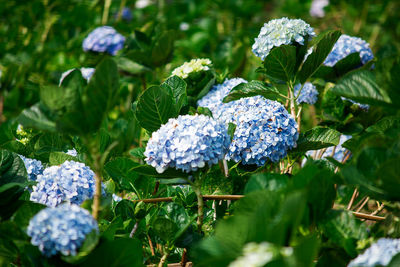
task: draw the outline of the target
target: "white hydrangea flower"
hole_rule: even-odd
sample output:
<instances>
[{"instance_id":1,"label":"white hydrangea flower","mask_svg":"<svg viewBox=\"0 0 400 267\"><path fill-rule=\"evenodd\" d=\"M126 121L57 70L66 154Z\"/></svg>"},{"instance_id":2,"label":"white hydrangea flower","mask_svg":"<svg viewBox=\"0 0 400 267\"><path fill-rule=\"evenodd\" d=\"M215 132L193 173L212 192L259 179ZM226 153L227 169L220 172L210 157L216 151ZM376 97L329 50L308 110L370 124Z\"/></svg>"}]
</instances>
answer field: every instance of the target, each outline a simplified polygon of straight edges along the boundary
<instances>
[{"instance_id":1,"label":"white hydrangea flower","mask_svg":"<svg viewBox=\"0 0 400 267\"><path fill-rule=\"evenodd\" d=\"M326 15L325 14L324 8L329 5L329 0L313 0L312 5L311 3L310 14L313 17L322 18Z\"/></svg>"},{"instance_id":2,"label":"white hydrangea flower","mask_svg":"<svg viewBox=\"0 0 400 267\"><path fill-rule=\"evenodd\" d=\"M285 18L271 20L262 27L259 34L257 38L255 38L255 42L252 47L252 50L254 54L264 60L266 57L274 47L278 47L282 45L288 45L297 43L304 46L304 42L310 39L316 35L312 27L301 19L290 19L283 17Z\"/></svg>"},{"instance_id":3,"label":"white hydrangea flower","mask_svg":"<svg viewBox=\"0 0 400 267\"><path fill-rule=\"evenodd\" d=\"M187 62L186 62L181 66L176 68L172 71L172 75L175 75L183 79L187 78L191 73L205 71L209 70L212 64L211 60L209 59L192 59L191 61Z\"/></svg>"},{"instance_id":4,"label":"white hydrangea flower","mask_svg":"<svg viewBox=\"0 0 400 267\"><path fill-rule=\"evenodd\" d=\"M234 261L229 264L229 267L261 267L263 266L275 258L280 254L282 255L289 256L293 254L293 249L290 247L285 247L280 249L273 245L267 242L257 243L252 242L245 245L243 249L243 255L239 257Z\"/></svg>"}]
</instances>

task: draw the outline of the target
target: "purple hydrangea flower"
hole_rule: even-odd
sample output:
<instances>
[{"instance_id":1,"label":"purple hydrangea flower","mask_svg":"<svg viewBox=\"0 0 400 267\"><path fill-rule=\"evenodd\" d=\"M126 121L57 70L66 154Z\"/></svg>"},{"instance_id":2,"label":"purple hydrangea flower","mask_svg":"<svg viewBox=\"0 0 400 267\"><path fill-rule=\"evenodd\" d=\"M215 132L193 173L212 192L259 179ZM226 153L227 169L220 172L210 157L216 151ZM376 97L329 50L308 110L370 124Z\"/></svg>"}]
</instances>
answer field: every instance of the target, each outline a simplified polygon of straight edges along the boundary
<instances>
[{"instance_id":1,"label":"purple hydrangea flower","mask_svg":"<svg viewBox=\"0 0 400 267\"><path fill-rule=\"evenodd\" d=\"M124 47L125 37L120 34L113 28L109 26L101 26L92 31L83 41L83 51L103 52L107 52L112 55L117 55L115 54Z\"/></svg>"}]
</instances>

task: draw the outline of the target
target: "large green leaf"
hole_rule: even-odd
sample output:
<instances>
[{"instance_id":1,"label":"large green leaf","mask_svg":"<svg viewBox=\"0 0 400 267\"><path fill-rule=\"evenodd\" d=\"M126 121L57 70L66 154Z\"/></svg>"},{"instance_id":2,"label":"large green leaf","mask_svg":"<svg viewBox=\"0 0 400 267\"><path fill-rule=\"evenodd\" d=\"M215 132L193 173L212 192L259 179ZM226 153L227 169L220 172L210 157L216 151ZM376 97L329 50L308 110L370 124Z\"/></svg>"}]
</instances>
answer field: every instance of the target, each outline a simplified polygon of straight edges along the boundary
<instances>
[{"instance_id":1,"label":"large green leaf","mask_svg":"<svg viewBox=\"0 0 400 267\"><path fill-rule=\"evenodd\" d=\"M293 151L302 151L315 150L331 146L335 146L339 144L340 138L341 133L333 129L325 127L319 127L319 126L309 130L303 134L301 134L297 143L297 148Z\"/></svg>"},{"instance_id":2,"label":"large green leaf","mask_svg":"<svg viewBox=\"0 0 400 267\"><path fill-rule=\"evenodd\" d=\"M224 104L225 103L232 101L237 100L244 97L249 97L259 95L261 95L268 99L272 99L274 100L279 99L279 91L275 87L271 85L261 81L254 80L247 83L242 83L234 87L230 92L223 100Z\"/></svg>"},{"instance_id":3,"label":"large green leaf","mask_svg":"<svg viewBox=\"0 0 400 267\"><path fill-rule=\"evenodd\" d=\"M117 64L118 66L122 71L127 72L130 74L136 75L144 73L150 71L150 69L149 68L145 66L135 62L125 57L120 57L119 59L118 57Z\"/></svg>"},{"instance_id":4,"label":"large green leaf","mask_svg":"<svg viewBox=\"0 0 400 267\"><path fill-rule=\"evenodd\" d=\"M317 77L323 78L326 80L334 80L340 77L350 71L362 66L360 55L359 53L352 53L339 61L332 67L322 65L316 72L314 76Z\"/></svg>"},{"instance_id":5,"label":"large green leaf","mask_svg":"<svg viewBox=\"0 0 400 267\"><path fill-rule=\"evenodd\" d=\"M296 57L296 47L289 45L281 45L283 46L273 48L264 61L264 66L266 70L266 74L272 78L284 81L288 81L292 79L295 73Z\"/></svg>"},{"instance_id":6,"label":"large green leaf","mask_svg":"<svg viewBox=\"0 0 400 267\"><path fill-rule=\"evenodd\" d=\"M174 239L175 235L175 234L179 229L176 223L169 219L160 217L153 222L153 226L152 227L157 236L158 236L163 240L166 242L170 242Z\"/></svg>"},{"instance_id":7,"label":"large green leaf","mask_svg":"<svg viewBox=\"0 0 400 267\"><path fill-rule=\"evenodd\" d=\"M299 80L302 84L306 82L308 78L310 78L318 69L322 64L328 55L331 51L334 45L342 33L339 31L328 31L323 33L316 37L313 41L314 45L313 52L308 56L301 69L298 75Z\"/></svg>"},{"instance_id":8,"label":"large green leaf","mask_svg":"<svg viewBox=\"0 0 400 267\"><path fill-rule=\"evenodd\" d=\"M136 113L136 117L143 128L151 132L158 130L162 124L165 124L169 118L176 117L178 113L175 107L175 103L173 98L165 88L158 86L152 86L145 90L139 97L137 105Z\"/></svg>"},{"instance_id":9,"label":"large green leaf","mask_svg":"<svg viewBox=\"0 0 400 267\"><path fill-rule=\"evenodd\" d=\"M245 188L244 191L245 194L255 191L261 190L278 191L282 189L286 188L287 185L289 180L287 176L285 175L278 174L274 173L260 173L252 175Z\"/></svg>"},{"instance_id":10,"label":"large green leaf","mask_svg":"<svg viewBox=\"0 0 400 267\"><path fill-rule=\"evenodd\" d=\"M17 154L10 152L6 150L0 150L0 186L9 183L25 183L27 180L27 172L25 168L24 162L22 160Z\"/></svg>"},{"instance_id":11,"label":"large green leaf","mask_svg":"<svg viewBox=\"0 0 400 267\"><path fill-rule=\"evenodd\" d=\"M172 96L175 103L175 107L177 112L179 113L179 112L183 106L187 105L187 97L186 86L187 88L186 82L177 76L172 76L162 83L160 87L170 92L171 96Z\"/></svg>"},{"instance_id":12,"label":"large green leaf","mask_svg":"<svg viewBox=\"0 0 400 267\"><path fill-rule=\"evenodd\" d=\"M56 132L56 123L51 119L49 115L49 111L43 106L43 104L38 103L26 109L19 115L18 120L18 122L25 127L30 128L35 128L40 130Z\"/></svg>"},{"instance_id":13,"label":"large green leaf","mask_svg":"<svg viewBox=\"0 0 400 267\"><path fill-rule=\"evenodd\" d=\"M383 92L377 84L374 76L372 72L365 70L357 70L349 73L339 80L335 86L330 90L336 94L348 98L361 103L365 103L374 105L379 104L389 104L390 100L384 91Z\"/></svg>"}]
</instances>

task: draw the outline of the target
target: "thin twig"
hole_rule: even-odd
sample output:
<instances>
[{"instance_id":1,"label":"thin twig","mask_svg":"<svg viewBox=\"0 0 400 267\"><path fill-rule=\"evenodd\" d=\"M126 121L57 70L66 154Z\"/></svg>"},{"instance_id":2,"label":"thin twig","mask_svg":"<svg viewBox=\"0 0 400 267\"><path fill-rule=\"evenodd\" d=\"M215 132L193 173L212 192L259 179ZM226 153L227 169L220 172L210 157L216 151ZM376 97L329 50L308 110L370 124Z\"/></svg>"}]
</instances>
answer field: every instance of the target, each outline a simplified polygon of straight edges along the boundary
<instances>
[{"instance_id":1,"label":"thin twig","mask_svg":"<svg viewBox=\"0 0 400 267\"><path fill-rule=\"evenodd\" d=\"M361 206L355 211L358 212L368 203L369 199L369 197L366 197L365 201L361 204Z\"/></svg>"},{"instance_id":2,"label":"thin twig","mask_svg":"<svg viewBox=\"0 0 400 267\"><path fill-rule=\"evenodd\" d=\"M152 256L155 256L155 253L152 241L148 233L147 236L151 252Z\"/></svg>"},{"instance_id":3,"label":"thin twig","mask_svg":"<svg viewBox=\"0 0 400 267\"><path fill-rule=\"evenodd\" d=\"M378 209L371 213L370 215L374 215L378 213L384 208L384 204L383 204L379 206Z\"/></svg>"},{"instance_id":4,"label":"thin twig","mask_svg":"<svg viewBox=\"0 0 400 267\"><path fill-rule=\"evenodd\" d=\"M187 250L185 247L183 250L181 261L180 263L182 267L185 267L187 262Z\"/></svg>"},{"instance_id":5,"label":"thin twig","mask_svg":"<svg viewBox=\"0 0 400 267\"><path fill-rule=\"evenodd\" d=\"M386 217L376 216L362 213L358 212L354 212L352 213L356 216L355 217L362 219L374 221L381 221L386 219Z\"/></svg>"},{"instance_id":6,"label":"thin twig","mask_svg":"<svg viewBox=\"0 0 400 267\"><path fill-rule=\"evenodd\" d=\"M354 201L357 197L358 196L358 192L357 188L356 188L353 193L353 194L349 203L348 202L347 210L350 210L352 206Z\"/></svg>"},{"instance_id":7,"label":"thin twig","mask_svg":"<svg viewBox=\"0 0 400 267\"><path fill-rule=\"evenodd\" d=\"M131 232L130 233L129 237L132 238L133 238L134 235L138 228L139 222L140 221L136 221L136 222Z\"/></svg>"}]
</instances>

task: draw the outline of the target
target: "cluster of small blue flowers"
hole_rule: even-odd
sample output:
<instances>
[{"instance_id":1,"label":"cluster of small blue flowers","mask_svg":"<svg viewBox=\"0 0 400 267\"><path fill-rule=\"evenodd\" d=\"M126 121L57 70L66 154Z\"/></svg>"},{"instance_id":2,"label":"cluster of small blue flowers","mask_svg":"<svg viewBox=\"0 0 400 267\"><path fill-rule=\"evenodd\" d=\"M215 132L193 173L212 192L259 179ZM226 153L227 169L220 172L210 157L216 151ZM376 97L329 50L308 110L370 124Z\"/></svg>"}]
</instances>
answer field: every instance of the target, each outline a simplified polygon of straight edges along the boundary
<instances>
[{"instance_id":1,"label":"cluster of small blue flowers","mask_svg":"<svg viewBox=\"0 0 400 267\"><path fill-rule=\"evenodd\" d=\"M277 162L286 156L288 150L296 146L296 142L298 138L297 123L286 110L283 105L276 101L269 100L261 96L253 96L255 97L242 98L223 108L219 120L236 124L236 128L233 139L226 157L227 160L242 161L243 164L255 164L262 167L268 160L273 162Z\"/></svg>"},{"instance_id":2,"label":"cluster of small blue flowers","mask_svg":"<svg viewBox=\"0 0 400 267\"><path fill-rule=\"evenodd\" d=\"M76 205L64 204L54 208L52 207L42 210L31 219L28 226L27 233L31 238L31 243L39 248L39 249L45 256L50 257L60 253L65 256L75 256L78 250L83 243L87 235L93 231L98 232L98 224L90 214L88 211Z\"/></svg>"},{"instance_id":3,"label":"cluster of small blue flowers","mask_svg":"<svg viewBox=\"0 0 400 267\"><path fill-rule=\"evenodd\" d=\"M318 92L316 88L312 83L306 82L301 90L300 95L298 96L300 88L301 88L301 84L296 85L294 88L294 93L297 98L296 102L299 104L304 103L312 105L316 103L317 102L319 93Z\"/></svg>"},{"instance_id":4,"label":"cluster of small blue flowers","mask_svg":"<svg viewBox=\"0 0 400 267\"><path fill-rule=\"evenodd\" d=\"M115 55L119 50L123 48L125 40L125 37L120 34L113 28L109 26L101 26L92 31L83 41L83 51L103 52L107 52L112 55Z\"/></svg>"},{"instance_id":5,"label":"cluster of small blue flowers","mask_svg":"<svg viewBox=\"0 0 400 267\"><path fill-rule=\"evenodd\" d=\"M214 85L207 95L200 99L197 103L198 106L205 107L209 108L213 114L214 118L219 118L224 110L220 108L223 103L222 101L224 97L228 95L231 90L236 86L242 83L247 83L247 81L241 78L233 78L231 79L226 79L222 84ZM225 106L232 105L233 102L229 102L225 104Z\"/></svg>"},{"instance_id":6,"label":"cluster of small blue flowers","mask_svg":"<svg viewBox=\"0 0 400 267\"><path fill-rule=\"evenodd\" d=\"M343 97L341 97L342 100L351 102L351 103L356 105L361 109L365 111L368 111L370 106L367 104L362 104L350 99Z\"/></svg>"},{"instance_id":7,"label":"cluster of small blue flowers","mask_svg":"<svg viewBox=\"0 0 400 267\"><path fill-rule=\"evenodd\" d=\"M171 119L158 130L154 132L149 140L144 154L146 157L146 163L156 168L157 172L162 173L168 168L175 168L186 172L195 171L200 168L202 168L207 164L210 166L217 163L223 158L228 149L230 142L230 138L227 131L227 128L224 123L220 123L211 118L204 115L194 115L183 115L175 119Z\"/></svg>"},{"instance_id":8,"label":"cluster of small blue flowers","mask_svg":"<svg viewBox=\"0 0 400 267\"><path fill-rule=\"evenodd\" d=\"M242 161L243 164L255 164L259 166L263 165L269 160L276 162L286 156L287 150L296 146L296 142L298 138L297 125L295 121L281 104L275 101L268 100L261 96L248 97L226 103L222 103L222 99L227 95L233 87L241 83L248 82L239 78L225 81L222 85L216 86L204 97L198 101L198 105L209 108L212 111L214 118L224 123L233 122L236 126L235 133L226 158L227 160Z\"/></svg>"},{"instance_id":9,"label":"cluster of small blue flowers","mask_svg":"<svg viewBox=\"0 0 400 267\"><path fill-rule=\"evenodd\" d=\"M33 192L31 193L30 200L39 203L49 206L54 207L65 201L75 204L80 204L84 201L93 197L95 190L95 180L93 171L83 163L72 161L67 161L58 166L52 166L44 170L42 175L37 175L37 184L33 188Z\"/></svg>"},{"instance_id":10,"label":"cluster of small blue flowers","mask_svg":"<svg viewBox=\"0 0 400 267\"><path fill-rule=\"evenodd\" d=\"M133 17L131 9L127 7L126 7L124 8L123 9L121 15L123 19L127 21L131 21Z\"/></svg>"},{"instance_id":11,"label":"cluster of small blue flowers","mask_svg":"<svg viewBox=\"0 0 400 267\"><path fill-rule=\"evenodd\" d=\"M70 155L71 156L76 157L78 154L76 150L74 149L70 150L67 150L66 154Z\"/></svg>"},{"instance_id":12,"label":"cluster of small blue flowers","mask_svg":"<svg viewBox=\"0 0 400 267\"><path fill-rule=\"evenodd\" d=\"M364 267L383 266L387 266L396 254L400 253L400 239L381 238L375 243L371 245L368 249L364 251L364 253L359 255L353 260L349 263L348 267Z\"/></svg>"},{"instance_id":13,"label":"cluster of small blue flowers","mask_svg":"<svg viewBox=\"0 0 400 267\"><path fill-rule=\"evenodd\" d=\"M324 65L332 67L339 61L344 58L353 53L359 52L362 64L366 63L374 58L372 51L369 47L368 43L360 38L356 37L352 37L347 35L341 35L337 42L335 44L332 50L325 60Z\"/></svg>"},{"instance_id":14,"label":"cluster of small blue flowers","mask_svg":"<svg viewBox=\"0 0 400 267\"><path fill-rule=\"evenodd\" d=\"M89 82L91 78L94 73L95 69L93 68L87 68L81 67L83 68L80 68L81 73L83 78L88 82ZM63 81L74 69L70 69L62 73L59 83L59 85L60 87Z\"/></svg>"},{"instance_id":15,"label":"cluster of small blue flowers","mask_svg":"<svg viewBox=\"0 0 400 267\"><path fill-rule=\"evenodd\" d=\"M38 175L42 174L44 169L41 161L35 159L27 158L21 155L18 156L23 160L25 167L27 171L28 176L28 180L32 181L36 181Z\"/></svg>"},{"instance_id":16,"label":"cluster of small blue flowers","mask_svg":"<svg viewBox=\"0 0 400 267\"><path fill-rule=\"evenodd\" d=\"M262 27L259 34L257 38L255 38L255 42L252 47L252 50L254 54L264 60L265 58L274 47L278 47L282 45L288 45L296 43L303 45L305 41L310 39L316 35L312 27L301 19L290 19L283 17L285 18L271 20Z\"/></svg>"}]
</instances>

